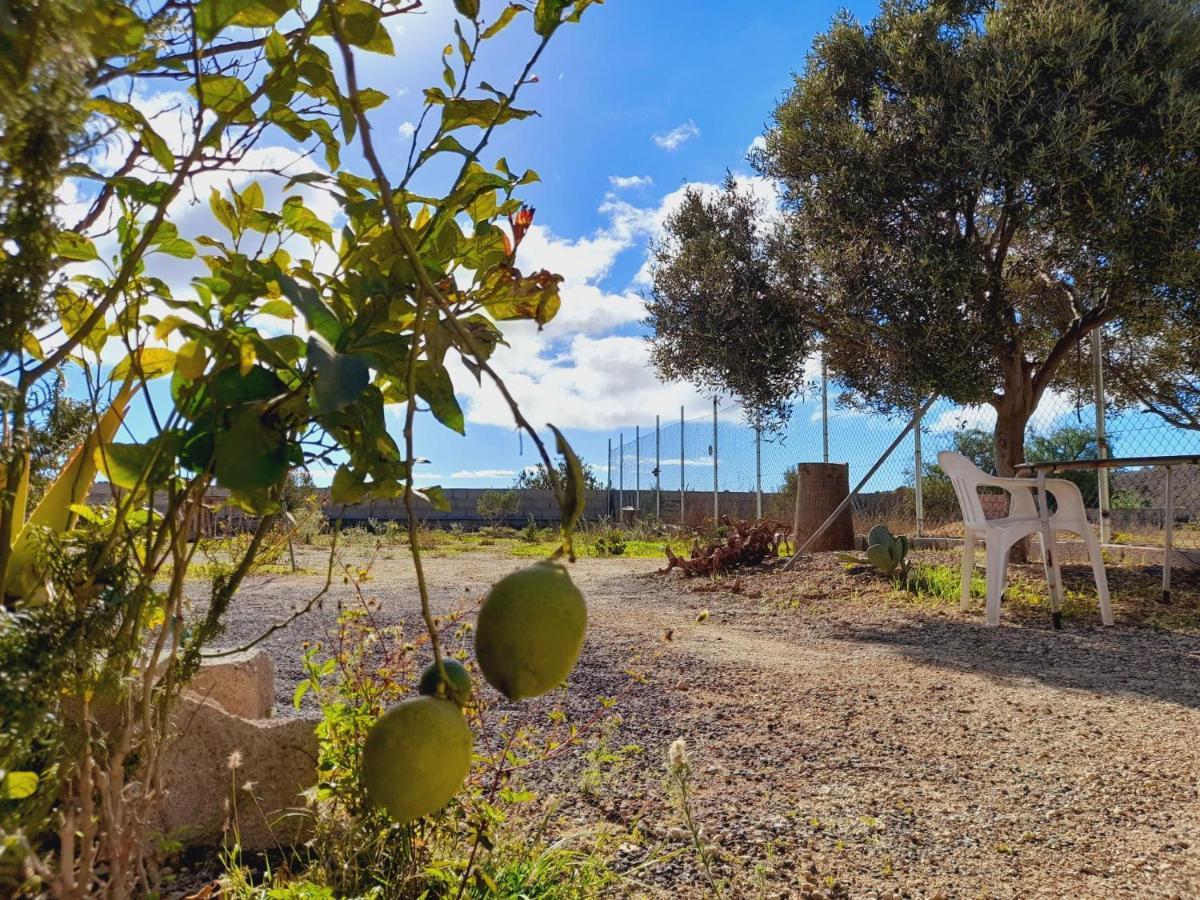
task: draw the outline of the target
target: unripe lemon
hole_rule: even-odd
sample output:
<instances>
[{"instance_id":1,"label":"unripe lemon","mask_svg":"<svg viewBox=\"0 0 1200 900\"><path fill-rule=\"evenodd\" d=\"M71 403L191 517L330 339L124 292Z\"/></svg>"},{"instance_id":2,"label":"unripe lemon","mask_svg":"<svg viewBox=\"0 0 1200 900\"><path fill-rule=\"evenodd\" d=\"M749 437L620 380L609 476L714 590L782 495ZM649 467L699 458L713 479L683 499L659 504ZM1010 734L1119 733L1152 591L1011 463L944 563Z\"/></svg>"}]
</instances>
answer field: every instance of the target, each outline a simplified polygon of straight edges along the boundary
<instances>
[{"instance_id":1,"label":"unripe lemon","mask_svg":"<svg viewBox=\"0 0 1200 900\"><path fill-rule=\"evenodd\" d=\"M363 779L368 794L398 823L404 824L438 811L448 803L461 788L469 772L471 762L472 734L459 707L450 700L428 696L409 698L391 708L370 729L363 750Z\"/></svg>"},{"instance_id":2,"label":"unripe lemon","mask_svg":"<svg viewBox=\"0 0 1200 900\"><path fill-rule=\"evenodd\" d=\"M448 682L442 695L448 697L462 706L470 699L472 692L472 682L469 672L462 663L451 659L443 659L443 665ZM442 683L436 663L432 663L422 671L418 684L418 690L421 695L438 696L438 690Z\"/></svg>"},{"instance_id":3,"label":"unripe lemon","mask_svg":"<svg viewBox=\"0 0 1200 900\"><path fill-rule=\"evenodd\" d=\"M493 587L480 610L475 633L475 650L480 669L489 683L511 700L516 700L541 695L560 685L573 669L583 646L587 615L585 601L563 566L553 561L543 561L504 577Z\"/></svg>"}]
</instances>

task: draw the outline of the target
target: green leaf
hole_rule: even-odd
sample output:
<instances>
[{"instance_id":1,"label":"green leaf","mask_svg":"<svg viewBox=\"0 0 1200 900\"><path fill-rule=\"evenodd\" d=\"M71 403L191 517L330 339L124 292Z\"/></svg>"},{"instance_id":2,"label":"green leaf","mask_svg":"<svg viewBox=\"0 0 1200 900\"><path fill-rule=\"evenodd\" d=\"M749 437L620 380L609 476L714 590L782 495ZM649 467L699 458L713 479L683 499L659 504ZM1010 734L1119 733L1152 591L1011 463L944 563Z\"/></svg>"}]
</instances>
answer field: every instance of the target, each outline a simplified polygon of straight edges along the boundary
<instances>
[{"instance_id":1,"label":"green leaf","mask_svg":"<svg viewBox=\"0 0 1200 900\"><path fill-rule=\"evenodd\" d=\"M259 313L285 319L295 319L295 310L291 303L281 298L277 298L264 303L259 309Z\"/></svg>"},{"instance_id":2,"label":"green leaf","mask_svg":"<svg viewBox=\"0 0 1200 900\"><path fill-rule=\"evenodd\" d=\"M454 4L457 12L463 16L472 19L478 17L480 10L480 0L454 0Z\"/></svg>"},{"instance_id":3,"label":"green leaf","mask_svg":"<svg viewBox=\"0 0 1200 900\"><path fill-rule=\"evenodd\" d=\"M299 710L303 698L311 687L311 682L307 680L299 682L295 690L293 696L293 707Z\"/></svg>"},{"instance_id":4,"label":"green leaf","mask_svg":"<svg viewBox=\"0 0 1200 900\"><path fill-rule=\"evenodd\" d=\"M497 20L489 26L482 34L482 39L489 39L500 33L503 29L509 25L516 15L527 10L523 5L516 3L510 3L501 13Z\"/></svg>"},{"instance_id":5,"label":"green leaf","mask_svg":"<svg viewBox=\"0 0 1200 900\"><path fill-rule=\"evenodd\" d=\"M99 0L99 2L84 4L79 8L79 16L76 22L82 34L88 36L93 55L100 59L109 56L117 56L136 52L141 46L145 33L145 24L129 5L113 0Z\"/></svg>"},{"instance_id":6,"label":"green leaf","mask_svg":"<svg viewBox=\"0 0 1200 900\"><path fill-rule=\"evenodd\" d=\"M144 444L128 443L114 443L95 449L94 460L98 470L103 473L113 485L122 489L129 490L162 484L169 475L174 461L174 453L169 440L174 438L174 433L166 432L157 438Z\"/></svg>"},{"instance_id":7,"label":"green leaf","mask_svg":"<svg viewBox=\"0 0 1200 900\"><path fill-rule=\"evenodd\" d=\"M63 259L74 261L89 261L98 259L99 255L92 241L86 237L75 232L67 231L59 231L55 237L55 254Z\"/></svg>"},{"instance_id":8,"label":"green leaf","mask_svg":"<svg viewBox=\"0 0 1200 900\"><path fill-rule=\"evenodd\" d=\"M29 771L6 771L0 781L0 799L17 800L26 798L35 793L39 782L39 777L36 773Z\"/></svg>"},{"instance_id":9,"label":"green leaf","mask_svg":"<svg viewBox=\"0 0 1200 900\"><path fill-rule=\"evenodd\" d=\"M366 492L365 484L354 473L349 467L341 464L336 471L331 483L330 499L334 504L347 505L355 503L362 499Z\"/></svg>"},{"instance_id":10,"label":"green leaf","mask_svg":"<svg viewBox=\"0 0 1200 900\"><path fill-rule=\"evenodd\" d=\"M284 225L300 235L314 241L321 241L332 247L332 226L321 219L305 206L301 198L293 196L287 198L284 202L281 214Z\"/></svg>"},{"instance_id":11,"label":"green leaf","mask_svg":"<svg viewBox=\"0 0 1200 900\"><path fill-rule=\"evenodd\" d=\"M565 547L569 555L573 555L572 546L572 537L574 529L585 508L586 500L586 481L580 460L560 430L552 425L548 425L555 435L557 452L562 455L566 463L566 483L563 487L563 494L559 497L561 513L561 524Z\"/></svg>"},{"instance_id":12,"label":"green leaf","mask_svg":"<svg viewBox=\"0 0 1200 900\"><path fill-rule=\"evenodd\" d=\"M114 120L136 134L154 159L168 172L174 169L175 157L166 142L152 127L141 111L131 104L115 100L110 97L95 97L88 101L89 108Z\"/></svg>"},{"instance_id":13,"label":"green leaf","mask_svg":"<svg viewBox=\"0 0 1200 900\"><path fill-rule=\"evenodd\" d=\"M436 485L413 489L413 495L427 502L436 510L448 512L451 510L451 505L442 488Z\"/></svg>"},{"instance_id":14,"label":"green leaf","mask_svg":"<svg viewBox=\"0 0 1200 900\"><path fill-rule=\"evenodd\" d=\"M383 24L381 10L364 0L340 0L337 4L343 34L348 43L366 50L387 55L394 55L394 46L390 36ZM332 22L328 9L323 6L321 11L314 20L312 33L318 35L328 35L333 33Z\"/></svg>"},{"instance_id":15,"label":"green leaf","mask_svg":"<svg viewBox=\"0 0 1200 900\"><path fill-rule=\"evenodd\" d=\"M364 110L369 110L380 106L390 98L385 92L372 88L366 88L359 91L358 95L359 101Z\"/></svg>"},{"instance_id":16,"label":"green leaf","mask_svg":"<svg viewBox=\"0 0 1200 900\"><path fill-rule=\"evenodd\" d=\"M194 18L197 35L205 43L210 42L238 13L255 1L253 0L199 0L194 9Z\"/></svg>"},{"instance_id":17,"label":"green leaf","mask_svg":"<svg viewBox=\"0 0 1200 900\"><path fill-rule=\"evenodd\" d=\"M321 336L331 345L335 345L344 328L332 311L321 299L314 289L306 285L302 285L286 274L280 273L278 280L283 293L304 316L309 329Z\"/></svg>"},{"instance_id":18,"label":"green leaf","mask_svg":"<svg viewBox=\"0 0 1200 900\"><path fill-rule=\"evenodd\" d=\"M318 335L312 335L308 343L308 362L316 374L313 388L314 410L319 415L337 411L356 401L363 393L370 381L369 367L361 357L354 354L338 353Z\"/></svg>"},{"instance_id":19,"label":"green leaf","mask_svg":"<svg viewBox=\"0 0 1200 900\"><path fill-rule=\"evenodd\" d=\"M281 481L287 470L286 442L279 430L264 423L256 409L250 407L237 415L228 429L216 435L213 458L215 474L219 483L232 490L251 493L269 488Z\"/></svg>"},{"instance_id":20,"label":"green leaf","mask_svg":"<svg viewBox=\"0 0 1200 900\"><path fill-rule=\"evenodd\" d=\"M544 37L552 33L562 21L562 11L570 4L570 0L538 0L534 13L534 29L537 34Z\"/></svg>"},{"instance_id":21,"label":"green leaf","mask_svg":"<svg viewBox=\"0 0 1200 900\"><path fill-rule=\"evenodd\" d=\"M181 259L190 259L194 257L196 253L195 248L191 243L184 239L180 238L176 238L171 240L157 243L156 246L157 251Z\"/></svg>"},{"instance_id":22,"label":"green leaf","mask_svg":"<svg viewBox=\"0 0 1200 900\"><path fill-rule=\"evenodd\" d=\"M210 198L209 202L210 208L218 222L224 226L234 237L240 236L242 230L233 204L221 196L218 189L212 188L210 192Z\"/></svg>"},{"instance_id":23,"label":"green leaf","mask_svg":"<svg viewBox=\"0 0 1200 900\"><path fill-rule=\"evenodd\" d=\"M442 116L442 129L446 132L469 126L486 127L503 124L510 121L524 119L536 114L533 110L526 110L504 105L496 100L485 98L472 99L462 98L449 98L445 101Z\"/></svg>"},{"instance_id":24,"label":"green leaf","mask_svg":"<svg viewBox=\"0 0 1200 900\"><path fill-rule=\"evenodd\" d=\"M198 85L194 84L189 88L189 93L208 108L220 114L230 117L231 121L241 124L252 124L255 119L250 102L252 95L245 83L234 76L222 75L201 75Z\"/></svg>"},{"instance_id":25,"label":"green leaf","mask_svg":"<svg viewBox=\"0 0 1200 900\"><path fill-rule=\"evenodd\" d=\"M464 416L455 396L453 384L448 372L443 366L423 360L416 364L416 389L418 396L425 400L438 421L460 434L465 434L465 421Z\"/></svg>"}]
</instances>

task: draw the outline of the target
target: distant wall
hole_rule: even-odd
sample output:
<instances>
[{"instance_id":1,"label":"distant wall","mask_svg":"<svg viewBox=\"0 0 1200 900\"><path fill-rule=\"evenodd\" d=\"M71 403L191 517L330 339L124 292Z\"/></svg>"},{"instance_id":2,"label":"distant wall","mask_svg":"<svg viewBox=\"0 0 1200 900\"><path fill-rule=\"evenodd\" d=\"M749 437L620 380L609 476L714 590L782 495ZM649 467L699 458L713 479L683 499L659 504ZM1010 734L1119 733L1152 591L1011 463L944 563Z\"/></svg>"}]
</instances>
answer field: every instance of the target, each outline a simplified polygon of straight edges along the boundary
<instances>
[{"instance_id":1,"label":"distant wall","mask_svg":"<svg viewBox=\"0 0 1200 900\"><path fill-rule=\"evenodd\" d=\"M587 492L584 519L590 521L610 516L614 521L640 516L651 517L657 513L654 490L637 492L596 490ZM434 509L424 502L418 504L418 517L422 522L445 525L459 523L472 528L486 523L476 510L480 496L491 489L475 488L444 488L443 493L450 507L448 511ZM229 491L214 486L205 497L206 509L197 524L201 533L208 535L236 532L253 528L258 519L224 503ZM342 506L328 502L328 489L317 489L325 499L325 513L331 519L341 518L344 523L358 524L370 521L406 521L403 500L382 500ZM547 490L517 490L520 500L519 512L505 520L505 524L516 526L524 525L532 517L541 526L559 522L559 507L553 493ZM889 492L856 496L854 506L857 525L887 518L887 513L898 503L896 494ZM753 519L756 515L756 494L748 491L721 491L718 498L720 515L740 519ZM683 498L683 522L690 526L700 526L712 519L713 495L711 491L686 491ZM763 492L763 517L791 524L795 499L774 492ZM663 490L658 500L659 517L665 523L678 524L681 520L679 491ZM112 502L112 492L109 484L102 482L93 485L87 501L93 504ZM165 497L156 498L156 507L165 508ZM622 516L617 509L619 502L626 508Z\"/></svg>"},{"instance_id":2,"label":"distant wall","mask_svg":"<svg viewBox=\"0 0 1200 900\"><path fill-rule=\"evenodd\" d=\"M418 519L430 523L443 523L482 524L486 521L478 514L477 505L480 497L490 489L475 488L444 488L443 493L449 505L449 510L437 510L423 502L419 503ZM371 520L407 520L403 500L374 501L343 506L325 502L325 513L331 520L340 518L345 523ZM559 505L552 490L517 490L520 500L520 508L517 514L504 520L505 524L522 525L532 517L540 526L558 522L560 515ZM608 495L607 491L587 491L584 518L591 519L609 515Z\"/></svg>"}]
</instances>

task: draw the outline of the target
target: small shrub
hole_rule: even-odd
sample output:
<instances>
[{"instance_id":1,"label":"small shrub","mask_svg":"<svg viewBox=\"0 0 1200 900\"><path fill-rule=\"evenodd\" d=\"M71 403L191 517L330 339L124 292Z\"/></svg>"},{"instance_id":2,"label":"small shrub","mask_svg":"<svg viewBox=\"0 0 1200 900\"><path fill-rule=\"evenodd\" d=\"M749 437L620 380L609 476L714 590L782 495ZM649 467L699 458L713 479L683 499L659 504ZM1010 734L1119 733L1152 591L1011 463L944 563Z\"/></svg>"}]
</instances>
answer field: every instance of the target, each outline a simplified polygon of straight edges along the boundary
<instances>
[{"instance_id":1,"label":"small shrub","mask_svg":"<svg viewBox=\"0 0 1200 900\"><path fill-rule=\"evenodd\" d=\"M626 552L627 546L625 535L620 529L610 529L596 537L593 546L597 556L622 556Z\"/></svg>"},{"instance_id":2,"label":"small shrub","mask_svg":"<svg viewBox=\"0 0 1200 900\"><path fill-rule=\"evenodd\" d=\"M476 509L479 515L494 529L508 519L516 515L520 509L520 494L513 490L498 491L489 490L483 492L477 500Z\"/></svg>"},{"instance_id":3,"label":"small shrub","mask_svg":"<svg viewBox=\"0 0 1200 900\"><path fill-rule=\"evenodd\" d=\"M528 543L538 543L542 537L542 531L538 526L534 518L531 514L528 519L527 523L521 531L521 539Z\"/></svg>"}]
</instances>

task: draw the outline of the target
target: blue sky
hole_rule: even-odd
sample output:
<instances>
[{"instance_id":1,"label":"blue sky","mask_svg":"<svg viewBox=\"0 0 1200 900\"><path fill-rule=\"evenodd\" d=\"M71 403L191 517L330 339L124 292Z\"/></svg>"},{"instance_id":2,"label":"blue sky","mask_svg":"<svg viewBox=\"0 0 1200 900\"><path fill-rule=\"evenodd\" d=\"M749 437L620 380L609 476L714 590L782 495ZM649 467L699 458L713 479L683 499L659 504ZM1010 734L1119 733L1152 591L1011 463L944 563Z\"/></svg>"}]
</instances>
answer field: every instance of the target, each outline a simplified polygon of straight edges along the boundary
<instances>
[{"instance_id":1,"label":"blue sky","mask_svg":"<svg viewBox=\"0 0 1200 900\"><path fill-rule=\"evenodd\" d=\"M754 177L744 157L804 61L814 36L827 27L838 8L834 3L761 2L735 5L707 0L612 0L588 10L581 24L561 28L534 70L539 80L525 88L518 103L541 115L500 129L483 158L488 165L504 155L513 169L534 168L542 179L521 194L538 212L517 260L523 271L545 268L564 276L561 314L540 333L529 323L503 323L509 343L492 359L532 423L561 426L579 453L605 476L608 439L631 438L636 424L649 436L657 413L666 425L678 422L681 404L689 421L711 414L711 398L684 384L662 384L649 367L643 327L647 248L686 184L717 184L728 169L768 199L771 187ZM466 439L436 424L427 413L418 418L418 453L429 460L418 476L425 485L504 486L538 458L528 440L521 441L495 388L479 387L461 365L452 371L467 420ZM402 170L425 86L441 83L441 48L452 39L452 3L429 0L426 13L390 19L397 56L359 55L360 83L386 92L390 99L371 113L376 144L395 175ZM857 478L904 424L834 409L830 428L831 458L850 461ZM788 464L821 458L819 414L811 399L794 414L786 440L763 446L764 487L770 490ZM753 439L728 401L722 401L721 480L723 488L748 489L753 485ZM522 66L534 42L527 20L487 45L473 76L506 87ZM687 482L701 490L711 485L710 426L701 421L688 429ZM191 102L168 89L136 98L167 141L180 140L171 109ZM244 167L276 167L296 159L297 149L283 134L268 132ZM1112 426L1130 432L1119 452L1184 452L1136 434L1144 424L1156 435L1162 424L1135 413ZM963 423L988 426L994 416L985 408L927 421L934 451ZM208 205L180 201L171 216L183 235L213 232ZM1039 431L1065 420L1087 420L1063 398L1049 397L1033 426ZM200 263L157 259L155 271L183 292ZM912 449L907 443L871 487L892 488L911 471ZM663 486L678 486L677 433L664 444ZM64 190L64 221L76 221L87 200L69 183ZM300 188L311 207L332 220L337 210L330 199ZM264 179L247 171L208 178L218 188ZM134 435L146 436L148 415L136 408L126 423ZM283 201L282 179L264 181L268 205ZM653 443L643 444L643 482L649 485ZM852 4L850 10L864 20L875 14L875 4ZM502 0L483 0L485 19L503 8ZM331 470L313 470L317 483L327 483ZM431 192L446 185L433 170ZM362 170L350 150L344 155L351 168ZM399 410L389 420L399 436ZM210 185L201 183L195 193L204 198Z\"/></svg>"},{"instance_id":2,"label":"blue sky","mask_svg":"<svg viewBox=\"0 0 1200 900\"><path fill-rule=\"evenodd\" d=\"M504 155L513 169L534 168L542 179L521 194L538 212L517 260L523 270L547 269L564 275L560 316L541 333L525 322L502 325L511 346L492 359L531 421L561 426L583 459L604 470L609 437L660 415L675 422L682 404L690 418L710 408L711 400L688 385L660 383L649 368L643 329L646 249L685 184L720 182L727 168L749 178L746 151L768 122L773 106L802 67L813 36L826 27L837 8L833 3L764 2L732 6L712 0L612 0L588 10L581 24L561 28L535 68L538 81L525 87L518 105L535 108L540 116L500 128L482 159L487 165ZM428 0L425 12L389 19L397 55L359 54L359 81L387 93L389 101L371 112L376 144L393 173L402 171L425 86L441 84L441 48L452 40L453 6L446 0ZM464 368L452 370L468 422L465 440L421 415L418 430L419 454L430 461L420 473L422 483L450 486L504 485L538 459L528 440L522 442L494 388L480 388ZM525 17L485 46L472 77L510 85L536 40ZM188 110L191 101L170 88L134 98L168 142L181 143L178 108ZM283 201L282 181L246 172L199 177L194 194L261 181L269 205ZM279 167L296 157L297 146L278 131L266 133L243 167ZM207 204L177 201L170 214L185 238L215 231ZM184 294L201 263L158 257L152 269ZM63 193L63 221L78 221L89 198L69 182ZM144 409L134 407L125 423L133 435L145 436L150 420ZM309 205L332 220L337 211L329 199L301 188ZM505 4L498 0L483 0L484 19L496 16ZM292 174L318 166L320 154L292 169ZM313 470L317 483L327 483L331 470ZM351 168L362 169L350 150L342 155ZM854 11L869 19L875 5L861 5ZM446 187L437 170L430 173L437 191ZM165 399L165 384L152 391L157 403ZM71 391L82 394L82 379L74 378ZM399 435L399 412L390 421Z\"/></svg>"},{"instance_id":3,"label":"blue sky","mask_svg":"<svg viewBox=\"0 0 1200 900\"><path fill-rule=\"evenodd\" d=\"M690 416L703 413L710 401L686 385L660 385L646 366L641 324L646 242L684 183L716 183L728 168L749 175L745 152L767 123L774 104L801 68L814 35L827 26L838 5L773 2L736 5L678 0L613 0L588 10L581 25L561 30L536 68L540 80L522 98L542 116L508 127L493 148L513 163L537 169L543 180L526 191L527 199L537 210L535 231L522 249L522 266L555 270L567 276L561 318L536 337L526 328L512 329L513 347L498 364L534 420L560 423L583 458L602 468L609 437L637 422L651 424L656 413L674 421L682 403ZM468 413L468 441L433 426L421 429L423 452L432 461L426 474L447 485L507 483L514 472L536 460L527 441L523 447L490 393L469 392L464 399ZM376 112L380 134L402 146L401 129L419 116L418 87L440 77L435 53L420 70L397 69L392 61L374 60L369 70L378 88L407 92ZM396 44L432 45L423 35L442 28L439 15L418 22L408 16ZM527 36L512 28L513 63L528 46ZM869 18L876 6L864 3L854 11Z\"/></svg>"}]
</instances>

